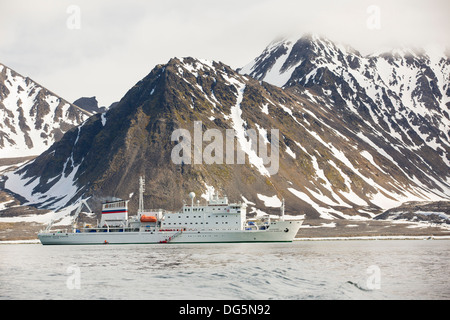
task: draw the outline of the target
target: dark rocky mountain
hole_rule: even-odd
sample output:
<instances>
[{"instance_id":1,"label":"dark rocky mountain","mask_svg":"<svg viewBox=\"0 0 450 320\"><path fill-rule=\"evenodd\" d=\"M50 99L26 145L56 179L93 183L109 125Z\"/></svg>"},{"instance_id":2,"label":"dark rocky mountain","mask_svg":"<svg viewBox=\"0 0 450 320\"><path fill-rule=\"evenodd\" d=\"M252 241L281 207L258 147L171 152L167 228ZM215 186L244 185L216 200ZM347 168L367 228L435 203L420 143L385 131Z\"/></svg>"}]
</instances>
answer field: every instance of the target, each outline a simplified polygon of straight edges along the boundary
<instances>
[{"instance_id":1,"label":"dark rocky mountain","mask_svg":"<svg viewBox=\"0 0 450 320\"><path fill-rule=\"evenodd\" d=\"M80 126L67 132L64 137L32 162L5 176L5 188L26 198L25 204L55 210L74 205L81 199L90 198L90 205L109 197L131 198L131 209L137 208L138 176L146 175L146 206L177 210L191 190L204 197L213 189L226 193L231 200L248 202L250 214L265 212L278 214L282 198L286 198L287 214L305 214L311 218L347 218L357 216L372 217L384 210L411 200L437 200L449 198L449 122L443 102L446 98L441 89L449 87L436 78L434 87L440 89L441 100L435 105L429 100L440 96L435 89L428 99L417 93L417 105L410 106L403 103L406 87L391 81L389 86L381 85L387 80L375 72L377 64L389 64L395 76L400 73L398 63L378 62L362 57L354 50L344 49L324 40L307 38L293 44L272 45L256 62L263 61L254 78L240 74L223 63L186 58L173 58L165 65L158 65L147 76L132 87L116 106L105 113L94 115ZM191 136L190 156L177 163L173 161L182 144L171 138L176 129L183 129ZM278 130L279 161L266 162L259 148L275 144L274 129ZM275 66L291 74L281 88L266 82ZM245 153L245 164L238 164L238 149ZM227 129L233 133L231 146L226 144ZM251 143L252 132L258 134L257 147ZM216 159L219 163L207 164L207 155ZM276 155L276 148L268 147L268 155ZM408 92L414 92L415 82L409 84ZM396 81L408 81L412 78L396 77ZM448 60L439 60L445 70ZM425 107L432 111L421 113ZM196 133L201 143L196 144ZM393 90L396 85L402 93ZM292 54L294 47L300 51Z\"/></svg>"},{"instance_id":2,"label":"dark rocky mountain","mask_svg":"<svg viewBox=\"0 0 450 320\"><path fill-rule=\"evenodd\" d=\"M252 119L252 127L256 129L256 121L262 124L253 108L258 106L260 101L270 94L284 96L283 91L273 86L261 87L257 81L240 75L224 64L188 59L173 59L166 65L157 66L150 74L129 90L116 107L103 114L94 115L81 126L68 132L60 142L55 144L32 163L13 173L7 174L6 188L25 197L31 203L39 207L55 209L63 207L83 197L94 196L97 200L112 196L126 198L136 191L139 174L147 177L148 204L176 209L181 205L188 192L193 190L199 195L206 192L206 186L212 186L226 193L236 201L243 200L240 191L246 189L245 195L252 201L258 192L272 197L278 193L266 174L259 174L266 169L258 162L258 156L254 157L244 165L175 164L171 157L173 149L178 143L171 141L172 132L179 128L186 129L193 135L195 121L201 121L203 130L214 127L225 134L224 128L234 128L243 134L244 126L239 110ZM265 127L271 128L267 118ZM203 142L205 148L209 143ZM262 202L257 197L255 201Z\"/></svg>"},{"instance_id":3,"label":"dark rocky mountain","mask_svg":"<svg viewBox=\"0 0 450 320\"><path fill-rule=\"evenodd\" d=\"M42 153L54 143L63 137L64 133L80 124L88 118L91 114L66 101L47 89L38 84L29 78L21 75L0 63L0 158L16 158L36 156Z\"/></svg>"},{"instance_id":4,"label":"dark rocky mountain","mask_svg":"<svg viewBox=\"0 0 450 320\"><path fill-rule=\"evenodd\" d=\"M98 106L98 102L95 96L93 97L82 97L73 102L73 104L93 114L105 112L108 109L105 107L100 107Z\"/></svg>"}]
</instances>

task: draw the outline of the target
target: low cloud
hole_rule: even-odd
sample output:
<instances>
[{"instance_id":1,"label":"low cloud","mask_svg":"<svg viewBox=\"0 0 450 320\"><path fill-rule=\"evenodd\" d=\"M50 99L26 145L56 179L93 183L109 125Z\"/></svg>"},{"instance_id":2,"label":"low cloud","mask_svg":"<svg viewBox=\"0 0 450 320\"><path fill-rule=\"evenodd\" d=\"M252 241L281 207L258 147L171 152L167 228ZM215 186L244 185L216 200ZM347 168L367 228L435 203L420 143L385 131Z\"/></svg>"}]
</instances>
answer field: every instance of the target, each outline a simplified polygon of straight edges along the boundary
<instances>
[{"instance_id":1,"label":"low cloud","mask_svg":"<svg viewBox=\"0 0 450 320\"><path fill-rule=\"evenodd\" d=\"M276 0L185 1L181 0L155 1L101 1L20 0L3 3L0 13L0 61L21 73L29 76L68 100L72 101L82 96L96 96L101 105L107 105L121 98L129 88L149 72L156 64L165 63L173 56L192 56L200 58L219 60L236 68L245 65L260 53L270 41L281 35L303 34L309 32L322 34L334 41L343 42L366 54L384 47L390 47L399 45L424 46L431 42L449 46L449 39L446 33L450 28L450 21L446 16L450 8L450 3L446 0L417 1L392 1L328 0L308 1ZM80 29L71 29L66 26L70 15L66 9L71 5L80 7ZM370 6L376 6L379 10L380 28L368 28L368 21L373 13L366 10Z\"/></svg>"}]
</instances>

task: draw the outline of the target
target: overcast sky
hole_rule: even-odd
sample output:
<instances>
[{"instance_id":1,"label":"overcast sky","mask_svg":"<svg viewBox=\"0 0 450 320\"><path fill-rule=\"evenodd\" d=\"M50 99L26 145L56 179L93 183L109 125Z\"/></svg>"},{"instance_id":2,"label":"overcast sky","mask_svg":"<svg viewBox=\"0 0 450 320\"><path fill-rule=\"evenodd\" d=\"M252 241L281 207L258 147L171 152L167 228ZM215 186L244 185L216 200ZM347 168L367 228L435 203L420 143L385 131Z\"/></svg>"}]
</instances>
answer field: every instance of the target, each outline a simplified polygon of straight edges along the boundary
<instances>
[{"instance_id":1,"label":"overcast sky","mask_svg":"<svg viewBox=\"0 0 450 320\"><path fill-rule=\"evenodd\" d=\"M280 36L316 33L324 35L331 40L348 44L364 54L399 45L422 46L437 44L449 47L450 37L449 0L389 0L310 0L306 1L282 0L160 0L156 1L118 0L0 0L0 62L29 77L71 102L82 96L96 96L100 104L108 106L119 99L137 82L151 71L155 65L167 63L170 58L189 56L224 62L234 68L242 67L258 56L271 41Z\"/></svg>"}]
</instances>

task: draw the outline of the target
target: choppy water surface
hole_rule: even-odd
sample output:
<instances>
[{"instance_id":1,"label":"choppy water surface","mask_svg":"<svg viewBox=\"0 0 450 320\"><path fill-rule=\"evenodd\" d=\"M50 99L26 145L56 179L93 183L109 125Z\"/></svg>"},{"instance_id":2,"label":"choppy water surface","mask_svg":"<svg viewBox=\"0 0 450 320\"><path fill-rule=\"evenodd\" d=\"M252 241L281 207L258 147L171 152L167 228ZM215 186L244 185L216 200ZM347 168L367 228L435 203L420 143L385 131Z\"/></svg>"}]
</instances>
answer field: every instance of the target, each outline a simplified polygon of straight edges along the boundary
<instances>
[{"instance_id":1,"label":"choppy water surface","mask_svg":"<svg viewBox=\"0 0 450 320\"><path fill-rule=\"evenodd\" d=\"M450 281L448 276L450 257L450 240L408 240L372 241L297 241L293 243L273 244L216 244L63 246L44 246L37 244L0 245L0 299L233 299L450 299Z\"/></svg>"}]
</instances>

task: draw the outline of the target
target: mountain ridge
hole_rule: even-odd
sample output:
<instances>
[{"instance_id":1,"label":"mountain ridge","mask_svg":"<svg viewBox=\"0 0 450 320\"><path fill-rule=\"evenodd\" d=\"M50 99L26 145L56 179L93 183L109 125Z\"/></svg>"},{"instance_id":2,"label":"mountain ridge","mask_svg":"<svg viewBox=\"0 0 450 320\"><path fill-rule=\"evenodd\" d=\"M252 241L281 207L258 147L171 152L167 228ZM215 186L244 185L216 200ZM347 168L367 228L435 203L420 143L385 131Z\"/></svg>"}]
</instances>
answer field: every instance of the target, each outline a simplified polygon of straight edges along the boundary
<instances>
[{"instance_id":1,"label":"mountain ridge","mask_svg":"<svg viewBox=\"0 0 450 320\"><path fill-rule=\"evenodd\" d=\"M265 212L277 215L282 198L286 199L287 210L295 215L304 214L310 218L371 218L383 210L408 200L433 200L448 199L450 186L445 158L447 136L431 125L443 118L420 122L438 145L434 149L426 144L422 147L423 137L415 134L406 114L394 123L387 112L402 104L390 102L386 89L379 99L385 108L381 110L352 78L339 77L329 69L314 73L328 57L324 57L318 62L311 58L303 64L290 59L295 67L290 76L303 76L284 89L238 73L223 63L189 58L172 58L167 64L158 65L128 91L115 108L91 117L80 126L72 129L59 141L30 163L6 175L5 188L22 195L28 200L27 204L53 210L74 206L80 199L101 200L109 196L131 198L131 208L137 207L136 193L138 176L145 175L147 183L146 202L173 210L178 209L189 192L193 191L201 198L207 198L208 193L215 189L227 194L234 201L245 201L253 215ZM235 151L239 148L246 154L246 164L174 164L170 156L177 142L170 138L176 129L185 129L194 137L196 122L200 122L202 135L209 129L217 129L225 136L225 129L233 130ZM248 145L251 128L258 134L258 143L269 146L271 141L269 131L279 129L279 169L277 174L267 174L260 155ZM362 66L356 50L342 57L331 46L325 49L335 58L336 69L340 66L338 62L356 70ZM212 144L202 140L202 151ZM383 117L372 116L373 110L379 110ZM393 128L410 125L407 131ZM419 156L414 154L420 148L424 148ZM272 60L282 57L276 54Z\"/></svg>"},{"instance_id":2,"label":"mountain ridge","mask_svg":"<svg viewBox=\"0 0 450 320\"><path fill-rule=\"evenodd\" d=\"M291 68L288 80L284 75L279 78L286 81L282 85L285 89L302 92L307 88L322 96L324 106L336 109L346 118L350 128L354 128L355 125L372 127L394 146L414 148L418 148L422 145L434 149L434 154L440 157L441 161L432 163L433 167L439 169L437 174L448 177L449 157L450 125L448 109L450 105L450 92L449 88L450 60L445 56L436 62L436 58L406 54L401 57L397 54L385 54L382 58L370 56L364 58L354 49L344 49L333 44L326 47L331 41L310 37L305 37L290 45L291 51L284 50L284 58L276 54L272 57L271 52L276 52L281 47L285 49L289 46L283 41L271 45L255 60L239 72L244 73L253 70L251 74L259 80L272 82L273 74L282 74L285 66L273 71L274 64L282 65L277 61L290 60L286 57L308 55L308 59L291 62ZM408 68L414 68L412 75L406 72ZM361 137L371 144L375 144L365 136ZM432 59L434 61L435 72L430 66ZM271 61L270 67L266 65L265 61ZM296 45L299 52L293 51Z\"/></svg>"}]
</instances>

